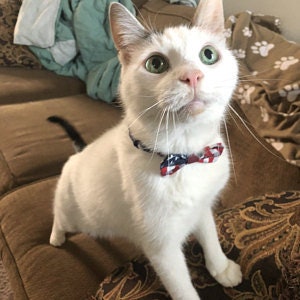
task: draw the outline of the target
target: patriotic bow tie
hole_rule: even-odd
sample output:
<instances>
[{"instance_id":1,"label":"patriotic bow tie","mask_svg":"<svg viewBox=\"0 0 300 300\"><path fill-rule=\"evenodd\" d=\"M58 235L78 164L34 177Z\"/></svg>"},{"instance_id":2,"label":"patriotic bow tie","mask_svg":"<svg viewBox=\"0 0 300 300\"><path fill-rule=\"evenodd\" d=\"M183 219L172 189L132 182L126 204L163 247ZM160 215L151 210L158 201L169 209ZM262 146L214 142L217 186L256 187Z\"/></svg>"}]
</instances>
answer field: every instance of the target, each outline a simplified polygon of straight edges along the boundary
<instances>
[{"instance_id":1,"label":"patriotic bow tie","mask_svg":"<svg viewBox=\"0 0 300 300\"><path fill-rule=\"evenodd\" d=\"M205 147L201 153L197 154L188 155L184 154L172 154L166 155L162 162L161 161L160 170L161 176L165 176L174 174L177 171L186 165L198 162L199 163L211 163L216 162L221 155L224 149L223 143L218 143L211 146ZM141 140L136 140L129 131L129 135L135 147L142 150L146 152L152 153L153 151L142 144ZM164 156L162 153L156 153L160 156Z\"/></svg>"},{"instance_id":2,"label":"patriotic bow tie","mask_svg":"<svg viewBox=\"0 0 300 300\"><path fill-rule=\"evenodd\" d=\"M177 171L186 165L198 162L199 163L211 163L216 162L221 155L224 149L223 143L218 143L212 146L205 147L203 151L199 154L185 155L187 154L170 154L165 157L160 166L160 171L162 176L172 175Z\"/></svg>"}]
</instances>

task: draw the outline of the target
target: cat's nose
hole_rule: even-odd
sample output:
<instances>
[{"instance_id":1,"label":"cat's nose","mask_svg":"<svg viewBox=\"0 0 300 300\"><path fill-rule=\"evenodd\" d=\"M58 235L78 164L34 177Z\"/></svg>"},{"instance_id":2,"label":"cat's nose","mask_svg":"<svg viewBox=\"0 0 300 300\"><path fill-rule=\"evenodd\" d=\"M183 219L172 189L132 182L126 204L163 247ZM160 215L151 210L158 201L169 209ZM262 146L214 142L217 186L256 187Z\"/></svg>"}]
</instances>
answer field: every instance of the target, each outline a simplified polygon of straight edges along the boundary
<instances>
[{"instance_id":1,"label":"cat's nose","mask_svg":"<svg viewBox=\"0 0 300 300\"><path fill-rule=\"evenodd\" d=\"M179 80L184 83L185 83L194 88L198 83L203 76L202 72L198 70L191 70L186 72L180 76Z\"/></svg>"}]
</instances>

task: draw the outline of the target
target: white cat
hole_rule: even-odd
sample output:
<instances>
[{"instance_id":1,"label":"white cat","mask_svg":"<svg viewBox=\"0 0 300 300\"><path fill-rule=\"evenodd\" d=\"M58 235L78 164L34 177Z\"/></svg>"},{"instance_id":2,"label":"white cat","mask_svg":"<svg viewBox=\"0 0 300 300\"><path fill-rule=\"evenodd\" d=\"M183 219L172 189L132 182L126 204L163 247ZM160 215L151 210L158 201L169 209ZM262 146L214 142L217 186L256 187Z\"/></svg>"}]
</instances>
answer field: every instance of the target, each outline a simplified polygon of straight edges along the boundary
<instances>
[{"instance_id":1,"label":"white cat","mask_svg":"<svg viewBox=\"0 0 300 300\"><path fill-rule=\"evenodd\" d=\"M188 235L194 234L203 247L207 268L213 277L224 286L235 286L241 282L242 276L239 265L228 259L220 247L211 209L219 193L226 184L230 173L228 156L220 131L220 126L230 99L237 82L238 67L235 59L225 45L222 0L201 0L191 27L183 26L165 29L162 33L152 32L143 27L122 5L115 3L110 5L110 18L112 34L122 67L120 95L125 111L123 120L78 154L73 155L65 165L56 190L54 205L54 221L50 242L53 246L60 246L65 240L65 232L84 232L96 237L122 236L128 238L142 249L173 299L195 300L200 299L192 284L181 247ZM159 170L165 156L169 157ZM182 160L193 162L186 165ZM202 157L205 152L209 158Z\"/></svg>"}]
</instances>

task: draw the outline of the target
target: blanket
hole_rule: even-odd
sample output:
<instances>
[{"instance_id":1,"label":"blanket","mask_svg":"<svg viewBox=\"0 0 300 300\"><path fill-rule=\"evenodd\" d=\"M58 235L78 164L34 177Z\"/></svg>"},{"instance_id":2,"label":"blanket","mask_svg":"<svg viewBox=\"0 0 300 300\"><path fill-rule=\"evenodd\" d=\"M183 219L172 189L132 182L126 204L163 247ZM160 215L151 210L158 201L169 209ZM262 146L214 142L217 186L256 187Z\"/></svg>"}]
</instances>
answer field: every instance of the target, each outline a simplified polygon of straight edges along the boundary
<instances>
[{"instance_id":1,"label":"blanket","mask_svg":"<svg viewBox=\"0 0 300 300\"><path fill-rule=\"evenodd\" d=\"M114 46L110 33L108 14L108 9L109 5L112 0L91 0L87 1L79 0L23 0L14 34L14 42L16 43L29 45L31 50L40 60L43 66L61 75L77 77L86 83L87 90L87 94L93 98L111 102L115 99L119 83L120 67L117 56L117 52ZM118 0L134 14L135 12L132 2L129 0Z\"/></svg>"},{"instance_id":2,"label":"blanket","mask_svg":"<svg viewBox=\"0 0 300 300\"><path fill-rule=\"evenodd\" d=\"M266 141L272 145L289 163L300 166L300 45L293 42L287 41L280 33L280 23L278 18L271 16L255 15L250 12L245 12L237 15L229 17L226 23L226 34L229 45L238 59L240 66L240 79L238 87L234 95L234 100L238 102L247 118L260 136L264 137ZM262 147L262 152L267 150Z\"/></svg>"}]
</instances>

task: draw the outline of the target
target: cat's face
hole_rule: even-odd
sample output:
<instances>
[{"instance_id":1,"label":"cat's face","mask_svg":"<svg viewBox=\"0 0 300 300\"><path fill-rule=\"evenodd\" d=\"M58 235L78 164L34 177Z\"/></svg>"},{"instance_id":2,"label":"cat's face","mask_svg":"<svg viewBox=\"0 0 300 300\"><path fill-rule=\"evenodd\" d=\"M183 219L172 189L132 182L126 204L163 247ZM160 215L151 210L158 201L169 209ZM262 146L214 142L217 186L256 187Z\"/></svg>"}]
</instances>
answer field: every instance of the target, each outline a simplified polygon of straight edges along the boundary
<instances>
[{"instance_id":1,"label":"cat's face","mask_svg":"<svg viewBox=\"0 0 300 300\"><path fill-rule=\"evenodd\" d=\"M127 109L135 117L147 110L144 116L152 119L159 114L176 116L177 121L186 122L195 122L195 119L205 122L218 121L223 115L227 104L236 85L238 69L236 61L230 51L227 50L223 33L223 16L219 16L221 8L211 7L202 8L197 10L193 27L182 26L174 28L167 28L161 33L149 32L130 16L125 17L127 24L124 24L124 12L123 16L123 28L118 27L118 18L111 17L113 34L115 29L114 40L119 51L122 70L120 93ZM203 20L204 12L211 8L210 17ZM211 2L220 3L219 0L210 0Z\"/></svg>"}]
</instances>

